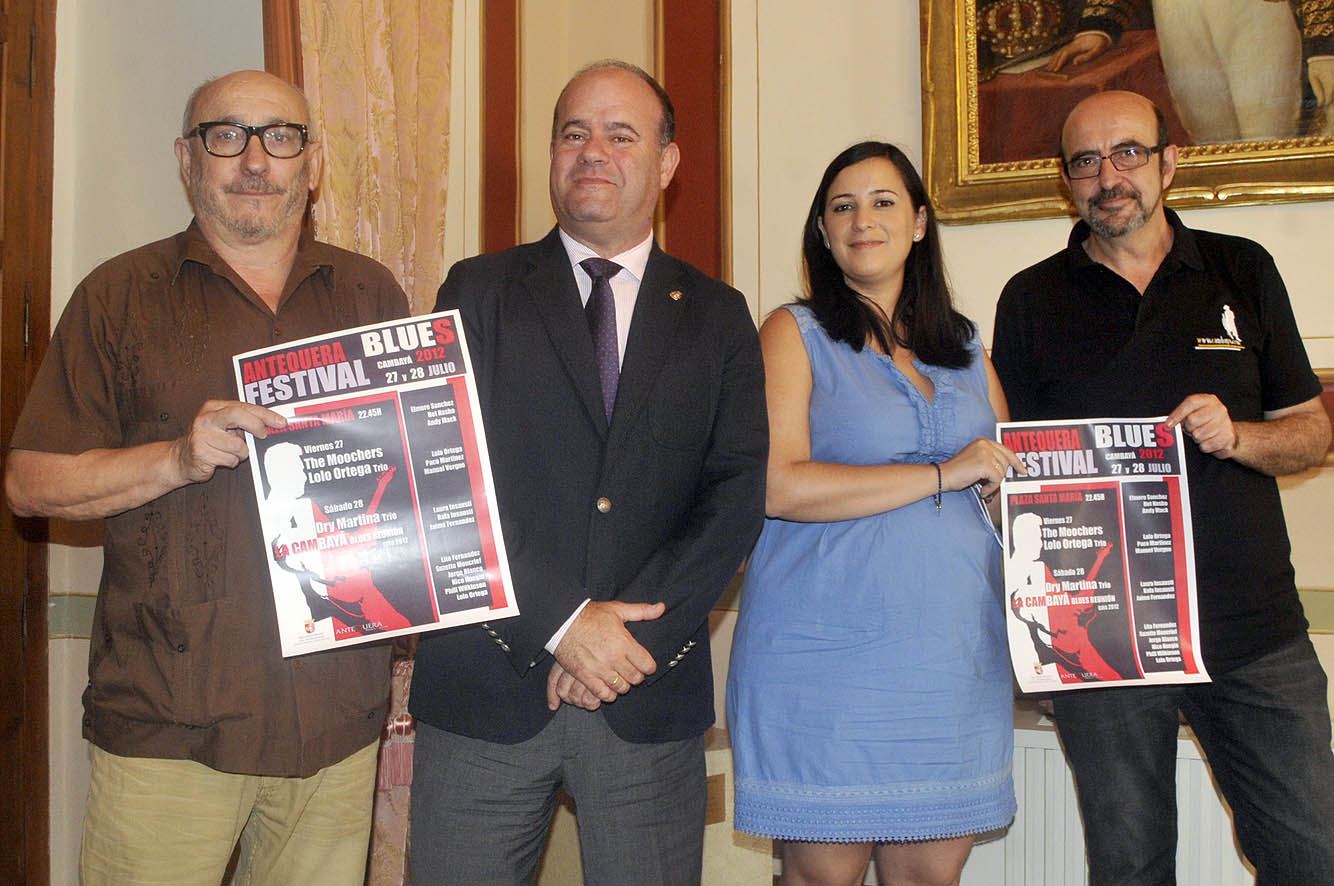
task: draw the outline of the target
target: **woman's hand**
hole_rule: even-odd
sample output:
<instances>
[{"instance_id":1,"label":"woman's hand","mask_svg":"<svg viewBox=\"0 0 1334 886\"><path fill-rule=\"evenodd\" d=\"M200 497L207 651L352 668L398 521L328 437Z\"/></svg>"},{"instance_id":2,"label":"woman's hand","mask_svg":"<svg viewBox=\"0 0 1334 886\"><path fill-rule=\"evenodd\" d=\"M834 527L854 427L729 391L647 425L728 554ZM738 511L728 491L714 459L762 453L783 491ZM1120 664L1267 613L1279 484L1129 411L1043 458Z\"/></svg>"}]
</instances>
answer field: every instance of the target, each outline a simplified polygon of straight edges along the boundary
<instances>
[{"instance_id":1,"label":"woman's hand","mask_svg":"<svg viewBox=\"0 0 1334 886\"><path fill-rule=\"evenodd\" d=\"M954 456L940 465L943 490L958 491L978 483L982 496L988 500L998 489L1008 467L1013 467L1018 474L1027 474L1022 462L1012 450L993 440L985 438L977 438L962 449Z\"/></svg>"}]
</instances>

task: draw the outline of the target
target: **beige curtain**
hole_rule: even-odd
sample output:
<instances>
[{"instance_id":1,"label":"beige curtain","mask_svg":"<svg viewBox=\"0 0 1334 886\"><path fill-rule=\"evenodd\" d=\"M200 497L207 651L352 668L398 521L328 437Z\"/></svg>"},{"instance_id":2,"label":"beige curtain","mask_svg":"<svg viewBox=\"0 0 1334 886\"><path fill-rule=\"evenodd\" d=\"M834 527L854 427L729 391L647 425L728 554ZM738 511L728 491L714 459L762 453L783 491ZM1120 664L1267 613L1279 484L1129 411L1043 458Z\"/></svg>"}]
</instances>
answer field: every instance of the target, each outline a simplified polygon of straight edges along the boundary
<instances>
[{"instance_id":1,"label":"beige curtain","mask_svg":"<svg viewBox=\"0 0 1334 886\"><path fill-rule=\"evenodd\" d=\"M303 81L326 154L325 174L314 216L319 239L375 258L389 268L405 288L416 314L430 309L442 278L448 153L451 43L453 0L300 0Z\"/></svg>"}]
</instances>

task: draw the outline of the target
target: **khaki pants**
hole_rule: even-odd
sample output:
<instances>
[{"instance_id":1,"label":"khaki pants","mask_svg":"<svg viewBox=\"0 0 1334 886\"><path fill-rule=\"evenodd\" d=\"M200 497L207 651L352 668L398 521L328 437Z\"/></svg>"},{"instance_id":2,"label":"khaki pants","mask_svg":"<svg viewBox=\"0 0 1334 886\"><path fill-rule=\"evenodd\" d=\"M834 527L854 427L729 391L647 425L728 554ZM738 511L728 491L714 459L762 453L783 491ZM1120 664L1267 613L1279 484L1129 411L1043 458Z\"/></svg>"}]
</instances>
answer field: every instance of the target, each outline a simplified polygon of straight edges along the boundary
<instances>
[{"instance_id":1,"label":"khaki pants","mask_svg":"<svg viewBox=\"0 0 1334 886\"><path fill-rule=\"evenodd\" d=\"M307 778L264 777L223 773L193 761L120 757L92 747L92 776L84 822L80 867L83 886L142 884L218 886L239 840L239 860L232 883L241 886L307 884L359 886L364 882L378 747L378 741Z\"/></svg>"}]
</instances>

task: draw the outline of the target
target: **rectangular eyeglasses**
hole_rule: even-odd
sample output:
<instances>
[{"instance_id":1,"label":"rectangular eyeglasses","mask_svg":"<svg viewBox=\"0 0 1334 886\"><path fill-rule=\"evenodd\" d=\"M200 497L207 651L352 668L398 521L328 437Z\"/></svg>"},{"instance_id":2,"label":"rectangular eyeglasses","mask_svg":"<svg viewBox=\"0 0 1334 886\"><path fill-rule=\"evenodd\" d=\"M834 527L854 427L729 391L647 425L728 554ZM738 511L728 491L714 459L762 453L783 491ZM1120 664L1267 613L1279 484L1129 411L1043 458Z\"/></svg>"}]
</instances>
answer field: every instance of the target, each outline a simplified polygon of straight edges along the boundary
<instances>
[{"instance_id":1,"label":"rectangular eyeglasses","mask_svg":"<svg viewBox=\"0 0 1334 886\"><path fill-rule=\"evenodd\" d=\"M239 156L245 151L251 137L257 137L262 147L269 156L279 159L289 159L297 156L303 151L308 139L308 130L304 124L283 122L257 126L252 126L226 121L211 121L198 124L191 134L198 134L207 152L214 156L226 158Z\"/></svg>"},{"instance_id":2,"label":"rectangular eyeglasses","mask_svg":"<svg viewBox=\"0 0 1334 886\"><path fill-rule=\"evenodd\" d=\"M1064 163L1068 177L1073 180L1092 178L1100 174L1102 160L1110 160L1114 168L1119 171L1128 171L1139 168L1147 164L1152 154L1162 151L1165 145L1150 147L1137 144L1130 144L1112 151L1106 155L1089 152L1078 154Z\"/></svg>"}]
</instances>

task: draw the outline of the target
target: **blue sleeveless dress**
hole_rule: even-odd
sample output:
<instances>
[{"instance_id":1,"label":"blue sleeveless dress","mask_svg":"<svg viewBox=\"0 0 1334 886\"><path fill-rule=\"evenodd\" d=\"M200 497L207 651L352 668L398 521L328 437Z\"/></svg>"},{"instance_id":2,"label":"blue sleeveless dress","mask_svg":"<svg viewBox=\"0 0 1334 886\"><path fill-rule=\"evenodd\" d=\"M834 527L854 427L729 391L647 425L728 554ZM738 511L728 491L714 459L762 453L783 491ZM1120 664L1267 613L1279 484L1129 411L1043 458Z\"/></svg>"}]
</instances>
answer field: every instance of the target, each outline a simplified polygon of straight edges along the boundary
<instances>
[{"instance_id":1,"label":"blue sleeveless dress","mask_svg":"<svg viewBox=\"0 0 1334 886\"><path fill-rule=\"evenodd\" d=\"M768 519L746 568L727 684L727 709L736 777L735 825L738 830L780 839L865 842L946 838L1004 827L1016 812L1011 770L1013 735L1011 680L1003 620L1000 546L973 490L944 493L940 513L930 497L882 514L827 524ZM930 402L889 359L865 347L860 353L829 338L806 306L792 306L812 367L810 431L813 460L851 464L942 462L978 436L995 436L981 346L973 340L974 362L964 371L916 364L936 388Z\"/></svg>"}]
</instances>

